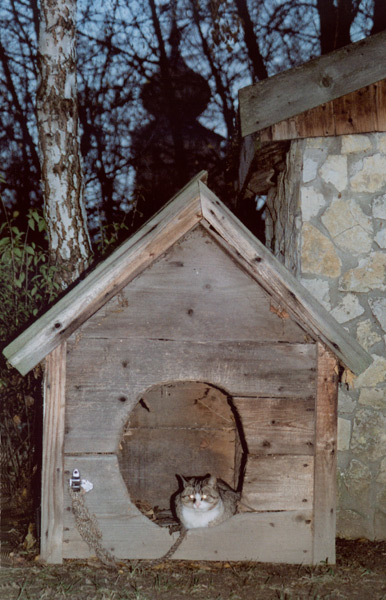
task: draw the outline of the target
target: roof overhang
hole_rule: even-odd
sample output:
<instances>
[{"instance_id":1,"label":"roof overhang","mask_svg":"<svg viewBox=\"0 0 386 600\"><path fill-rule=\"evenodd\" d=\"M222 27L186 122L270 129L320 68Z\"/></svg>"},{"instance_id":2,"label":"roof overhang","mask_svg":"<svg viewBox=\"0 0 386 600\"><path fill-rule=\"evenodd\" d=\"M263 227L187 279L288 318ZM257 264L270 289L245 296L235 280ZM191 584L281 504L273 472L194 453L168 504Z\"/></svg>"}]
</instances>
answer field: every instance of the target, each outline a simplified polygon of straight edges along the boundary
<instances>
[{"instance_id":1,"label":"roof overhang","mask_svg":"<svg viewBox=\"0 0 386 600\"><path fill-rule=\"evenodd\" d=\"M239 265L315 339L322 341L337 357L343 365L358 375L372 363L371 357L266 248L205 185L207 173L201 172L162 209L131 237L73 287L45 313L5 348L3 352L10 363L24 375L32 369L134 278L198 224L202 225L233 258Z\"/></svg>"}]
</instances>

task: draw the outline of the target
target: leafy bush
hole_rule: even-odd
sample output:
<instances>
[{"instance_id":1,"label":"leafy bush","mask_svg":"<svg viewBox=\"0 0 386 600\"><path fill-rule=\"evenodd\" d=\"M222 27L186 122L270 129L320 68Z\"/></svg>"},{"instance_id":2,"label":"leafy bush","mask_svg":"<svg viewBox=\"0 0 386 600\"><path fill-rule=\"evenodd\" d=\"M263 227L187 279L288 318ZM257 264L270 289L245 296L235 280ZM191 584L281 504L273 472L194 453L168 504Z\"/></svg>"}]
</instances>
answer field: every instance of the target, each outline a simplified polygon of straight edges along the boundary
<instances>
[{"instance_id":1,"label":"leafy bush","mask_svg":"<svg viewBox=\"0 0 386 600\"><path fill-rule=\"evenodd\" d=\"M31 316L35 316L43 306L53 299L59 290L59 285L54 281L55 267L49 264L48 257L48 250L29 239L31 233L36 231L43 234L46 229L46 224L42 215L36 209L30 209L27 216L28 226L26 231L21 231L15 223L19 213L14 214L0 225L0 280L2 284L0 288L0 339L8 340L14 331L24 324Z\"/></svg>"},{"instance_id":2,"label":"leafy bush","mask_svg":"<svg viewBox=\"0 0 386 600\"><path fill-rule=\"evenodd\" d=\"M31 513L33 506L36 502L39 485L40 448L41 442L42 382L41 370L38 368L24 378L14 369L8 369L2 356L0 362L0 416L1 450L0 455L2 499L26 513ZM54 281L55 267L50 266L48 258L48 250L44 245L46 225L43 216L36 210L30 209L27 215L27 224L26 231L22 231L17 225L17 211L9 217L4 206L5 221L0 226L0 341L4 343L9 342L19 328L40 311L57 293L60 287ZM43 240L41 244L32 241L32 237Z\"/></svg>"}]
</instances>

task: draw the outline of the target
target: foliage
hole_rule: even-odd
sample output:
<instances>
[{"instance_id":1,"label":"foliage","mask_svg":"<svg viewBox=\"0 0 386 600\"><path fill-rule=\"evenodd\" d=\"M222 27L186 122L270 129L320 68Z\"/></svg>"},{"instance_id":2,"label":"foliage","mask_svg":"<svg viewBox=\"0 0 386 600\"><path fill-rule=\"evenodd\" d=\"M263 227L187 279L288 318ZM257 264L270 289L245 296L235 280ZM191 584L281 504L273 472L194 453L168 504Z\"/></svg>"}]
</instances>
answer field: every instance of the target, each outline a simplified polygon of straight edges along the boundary
<instances>
[{"instance_id":1,"label":"foliage","mask_svg":"<svg viewBox=\"0 0 386 600\"><path fill-rule=\"evenodd\" d=\"M33 498L37 497L36 488L40 458L42 387L40 368L24 378L13 369L8 369L1 359L0 364L0 416L1 450L0 459L2 496L15 507L27 512L32 510ZM0 320L0 341L9 341L13 334L50 301L55 297L59 286L52 280L56 269L48 263L48 249L32 240L32 233L44 235L46 227L45 220L37 210L29 209L27 216L27 228L24 232L15 224L18 216L16 211L9 217L5 210L6 221L0 224Z\"/></svg>"},{"instance_id":2,"label":"foliage","mask_svg":"<svg viewBox=\"0 0 386 600\"><path fill-rule=\"evenodd\" d=\"M33 241L29 241L30 233L36 230L40 233L44 232L46 228L45 220L37 209L29 209L27 216L28 229L22 232L15 223L18 216L17 211L0 226L0 279L2 283L0 290L0 339L4 340L9 339L10 335L27 322L30 317L36 316L43 307L54 298L59 290L59 285L54 280L55 266L49 264L48 257L48 250Z\"/></svg>"}]
</instances>

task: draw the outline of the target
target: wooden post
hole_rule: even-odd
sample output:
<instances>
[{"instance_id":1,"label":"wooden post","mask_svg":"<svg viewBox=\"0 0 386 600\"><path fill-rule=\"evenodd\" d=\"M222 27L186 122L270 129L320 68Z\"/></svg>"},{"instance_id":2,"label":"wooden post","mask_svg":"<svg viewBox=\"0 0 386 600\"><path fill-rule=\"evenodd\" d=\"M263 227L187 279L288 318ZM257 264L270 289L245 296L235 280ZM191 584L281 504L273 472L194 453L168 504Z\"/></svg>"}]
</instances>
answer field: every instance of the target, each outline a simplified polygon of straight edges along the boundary
<instances>
[{"instance_id":1,"label":"wooden post","mask_svg":"<svg viewBox=\"0 0 386 600\"><path fill-rule=\"evenodd\" d=\"M314 521L313 558L313 565L326 560L331 564L335 564L336 501L336 468L337 446L337 393L338 375L336 371L337 361L336 357L320 343L318 343L317 384L315 436L315 464L314 487Z\"/></svg>"},{"instance_id":2,"label":"wooden post","mask_svg":"<svg viewBox=\"0 0 386 600\"><path fill-rule=\"evenodd\" d=\"M62 563L63 523L63 463L64 426L65 410L66 343L62 343L46 357L44 388L43 446L42 473L42 507L41 530L41 558L49 563Z\"/></svg>"}]
</instances>

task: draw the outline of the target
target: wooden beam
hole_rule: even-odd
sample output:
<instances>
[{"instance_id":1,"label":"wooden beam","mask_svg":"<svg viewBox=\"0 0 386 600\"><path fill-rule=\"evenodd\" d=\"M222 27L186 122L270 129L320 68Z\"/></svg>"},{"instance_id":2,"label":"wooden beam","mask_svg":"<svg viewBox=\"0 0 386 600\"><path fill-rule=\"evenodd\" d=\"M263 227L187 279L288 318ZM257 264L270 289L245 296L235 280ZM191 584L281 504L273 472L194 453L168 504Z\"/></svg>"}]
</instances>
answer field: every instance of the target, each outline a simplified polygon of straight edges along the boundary
<instances>
[{"instance_id":1,"label":"wooden beam","mask_svg":"<svg viewBox=\"0 0 386 600\"><path fill-rule=\"evenodd\" d=\"M313 565L327 560L331 564L335 563L336 498L336 470L337 448L337 403L338 385L337 362L334 355L319 343L318 352L316 414L315 435L315 457L314 488Z\"/></svg>"},{"instance_id":2,"label":"wooden beam","mask_svg":"<svg viewBox=\"0 0 386 600\"><path fill-rule=\"evenodd\" d=\"M278 74L270 78L241 89L239 95L241 133L243 137L339 97L386 78L386 32L385 31L312 60L298 67Z\"/></svg>"},{"instance_id":3,"label":"wooden beam","mask_svg":"<svg viewBox=\"0 0 386 600\"><path fill-rule=\"evenodd\" d=\"M42 474L42 505L41 528L41 558L49 563L62 564L63 520L63 480L64 476L63 457L65 406L66 351L66 343L62 343L46 357L44 387L43 447Z\"/></svg>"}]
</instances>

